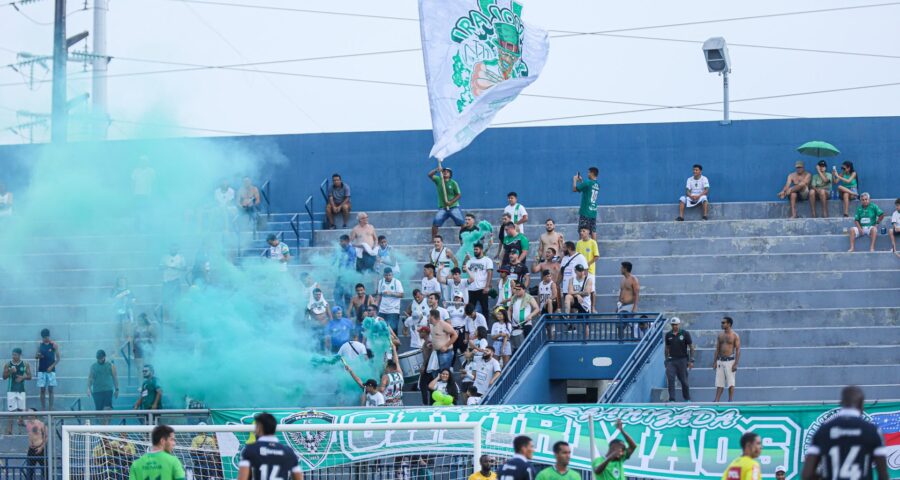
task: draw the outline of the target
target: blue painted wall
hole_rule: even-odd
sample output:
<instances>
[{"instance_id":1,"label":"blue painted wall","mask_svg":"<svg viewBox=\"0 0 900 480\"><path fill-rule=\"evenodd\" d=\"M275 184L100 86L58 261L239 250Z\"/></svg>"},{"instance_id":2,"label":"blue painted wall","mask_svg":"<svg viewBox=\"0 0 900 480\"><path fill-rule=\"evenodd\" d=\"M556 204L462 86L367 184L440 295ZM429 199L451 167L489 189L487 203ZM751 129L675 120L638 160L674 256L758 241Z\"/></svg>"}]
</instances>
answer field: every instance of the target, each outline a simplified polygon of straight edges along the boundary
<instances>
[{"instance_id":1,"label":"blue painted wall","mask_svg":"<svg viewBox=\"0 0 900 480\"><path fill-rule=\"evenodd\" d=\"M489 129L468 148L447 160L446 165L453 167L463 193L463 207L502 207L508 190L516 190L525 206L577 205L577 197L569 191L572 174L594 164L601 169L601 204L673 203L680 194L693 163L701 163L711 182L712 201L749 201L772 200L799 157L794 148L808 140L821 139L833 143L844 153L837 159L854 161L864 190L879 198L897 196L896 178L897 153L900 149L900 117L738 121L727 127L714 122ZM434 165L426 158L432 144L431 131L405 131L271 136L244 138L238 141L274 142L289 160L289 164L267 169L264 177L271 179L273 200L277 211L300 211L305 197L316 192L322 179L334 172L341 172L353 189L355 210L435 209L436 201L435 187L423 175ZM0 166L9 171L29 147L0 147Z\"/></svg>"}]
</instances>

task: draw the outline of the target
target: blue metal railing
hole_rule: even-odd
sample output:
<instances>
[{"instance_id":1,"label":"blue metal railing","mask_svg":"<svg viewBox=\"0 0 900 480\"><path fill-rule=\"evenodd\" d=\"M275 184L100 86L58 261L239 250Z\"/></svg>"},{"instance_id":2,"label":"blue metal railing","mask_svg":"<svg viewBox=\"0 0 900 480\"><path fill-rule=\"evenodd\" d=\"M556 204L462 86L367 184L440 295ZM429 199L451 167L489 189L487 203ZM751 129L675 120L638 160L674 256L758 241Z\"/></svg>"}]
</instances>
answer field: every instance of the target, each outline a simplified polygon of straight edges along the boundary
<instances>
[{"instance_id":1,"label":"blue metal railing","mask_svg":"<svg viewBox=\"0 0 900 480\"><path fill-rule=\"evenodd\" d=\"M319 190L325 202L327 206L328 199L327 190L328 181L328 178L327 177L321 182Z\"/></svg>"},{"instance_id":2,"label":"blue metal railing","mask_svg":"<svg viewBox=\"0 0 900 480\"><path fill-rule=\"evenodd\" d=\"M658 322L662 317L660 313L610 314L545 314L538 319L531 332L503 370L500 376L482 400L482 404L503 404L521 376L531 365L540 349L549 343L581 343L592 342L641 343L645 341L646 335L639 333L635 335L635 327L648 322Z\"/></svg>"},{"instance_id":3,"label":"blue metal railing","mask_svg":"<svg viewBox=\"0 0 900 480\"><path fill-rule=\"evenodd\" d=\"M295 242L296 252L299 256L300 246L300 238L301 234L300 231L300 227L299 214L294 214L290 220L290 224L291 228L294 233L295 237Z\"/></svg>"},{"instance_id":4,"label":"blue metal railing","mask_svg":"<svg viewBox=\"0 0 900 480\"><path fill-rule=\"evenodd\" d=\"M34 456L11 454L3 454L0 457L0 479L27 479L42 480L47 479L47 468L46 464L47 460L45 455L38 456Z\"/></svg>"},{"instance_id":5,"label":"blue metal railing","mask_svg":"<svg viewBox=\"0 0 900 480\"><path fill-rule=\"evenodd\" d=\"M267 219L270 220L271 218L270 203L271 205L270 198L270 181L267 180L260 189L260 193L263 200L265 204Z\"/></svg>"},{"instance_id":6,"label":"blue metal railing","mask_svg":"<svg viewBox=\"0 0 900 480\"><path fill-rule=\"evenodd\" d=\"M119 351L123 358L126 364L127 369L127 373L128 385L132 385L132 362L133 350L131 341L127 339L120 347Z\"/></svg>"},{"instance_id":7,"label":"blue metal railing","mask_svg":"<svg viewBox=\"0 0 900 480\"><path fill-rule=\"evenodd\" d=\"M309 219L310 227L310 241L309 246L312 247L315 245L315 229L314 214L313 197L311 194L306 200L304 205ZM299 241L299 231L298 233L298 243ZM298 229L299 227L299 219L298 221Z\"/></svg>"},{"instance_id":8,"label":"blue metal railing","mask_svg":"<svg viewBox=\"0 0 900 480\"><path fill-rule=\"evenodd\" d=\"M600 399L600 403L619 403L652 357L653 351L661 345L666 318L659 315L651 324L638 345L618 372Z\"/></svg>"}]
</instances>

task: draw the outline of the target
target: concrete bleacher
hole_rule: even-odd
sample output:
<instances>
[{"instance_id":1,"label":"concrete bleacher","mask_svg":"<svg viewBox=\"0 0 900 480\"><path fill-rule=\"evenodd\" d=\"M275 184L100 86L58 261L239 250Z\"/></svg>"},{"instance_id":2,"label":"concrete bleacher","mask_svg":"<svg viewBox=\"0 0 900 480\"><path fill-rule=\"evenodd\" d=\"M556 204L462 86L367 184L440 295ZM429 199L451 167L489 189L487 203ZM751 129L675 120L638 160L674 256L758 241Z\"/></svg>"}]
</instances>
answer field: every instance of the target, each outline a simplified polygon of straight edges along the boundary
<instances>
[{"instance_id":1,"label":"concrete bleacher","mask_svg":"<svg viewBox=\"0 0 900 480\"><path fill-rule=\"evenodd\" d=\"M699 221L694 210L685 222L673 222L678 208L674 205L600 207L599 239L601 258L596 269L599 310L613 311L620 278L619 262L630 260L642 285L641 308L680 316L698 341L698 362L691 379L695 401L713 400L712 350L722 314L733 316L744 346L737 393L738 400L832 400L836 386L852 382L865 386L869 398L900 398L900 260L885 252L890 242L885 236L878 239L878 253L847 254L848 242L844 230L851 222L843 218L788 220L786 202L713 204L709 221ZM98 348L104 348L126 373L119 355L109 293L116 276L127 275L138 302L136 312L150 311L160 300L160 253L149 247L160 243L150 235L123 235L116 255L90 248L93 239L69 239L51 252L41 251L46 242L32 242L20 253L29 267L40 271L41 284L17 282L0 289L0 352L21 345L26 359L33 359L41 327L50 327L62 350L56 408L67 408L77 397L88 401L84 408L92 406L85 393L87 371ZM434 211L368 212L371 223L397 250L415 260L419 272L430 249L430 221ZM526 233L535 245L546 218L553 218L567 239L576 239L577 208L531 208ZM266 229L255 237L245 233L241 247L243 256L258 256L266 233L282 233L292 251L296 245L288 214L272 214ZM290 270L316 272L311 257L332 254L331 243L348 230L317 230L314 247L303 247ZM473 214L497 224L501 209L473 210ZM457 249L457 228L445 227L441 231L450 248ZM103 270L84 269L92 259L103 257ZM662 400L662 389L648 392L648 400ZM133 403L133 391L127 391L118 405ZM878 200L881 209L893 210L893 200ZM36 405L34 381L28 385L31 405ZM181 249L190 265L194 249L185 246ZM858 251L867 251L867 242L859 242ZM831 212L840 212L837 203L831 204ZM300 226L308 233L308 220Z\"/></svg>"}]
</instances>

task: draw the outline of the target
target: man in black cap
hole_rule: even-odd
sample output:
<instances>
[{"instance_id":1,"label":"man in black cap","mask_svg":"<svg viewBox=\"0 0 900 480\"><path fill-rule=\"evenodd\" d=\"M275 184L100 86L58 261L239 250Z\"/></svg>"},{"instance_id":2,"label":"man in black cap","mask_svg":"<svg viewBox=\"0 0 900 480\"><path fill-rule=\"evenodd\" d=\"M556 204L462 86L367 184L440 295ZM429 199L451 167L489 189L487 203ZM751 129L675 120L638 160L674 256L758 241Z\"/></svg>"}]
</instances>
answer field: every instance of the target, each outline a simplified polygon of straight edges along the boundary
<instances>
[{"instance_id":1,"label":"man in black cap","mask_svg":"<svg viewBox=\"0 0 900 480\"><path fill-rule=\"evenodd\" d=\"M828 215L828 202L832 187L832 178L827 168L827 164L825 160L819 160L816 166L815 172L812 173L809 189L809 199L812 219L816 217L816 199L820 201L824 213L822 216L827 219Z\"/></svg>"},{"instance_id":2,"label":"man in black cap","mask_svg":"<svg viewBox=\"0 0 900 480\"><path fill-rule=\"evenodd\" d=\"M676 377L681 384L684 401L690 401L690 394L688 378L688 372L693 366L695 348L690 333L681 329L681 320L677 317L672 317L670 321L671 329L665 336L665 364L669 401L675 402L675 381Z\"/></svg>"}]
</instances>

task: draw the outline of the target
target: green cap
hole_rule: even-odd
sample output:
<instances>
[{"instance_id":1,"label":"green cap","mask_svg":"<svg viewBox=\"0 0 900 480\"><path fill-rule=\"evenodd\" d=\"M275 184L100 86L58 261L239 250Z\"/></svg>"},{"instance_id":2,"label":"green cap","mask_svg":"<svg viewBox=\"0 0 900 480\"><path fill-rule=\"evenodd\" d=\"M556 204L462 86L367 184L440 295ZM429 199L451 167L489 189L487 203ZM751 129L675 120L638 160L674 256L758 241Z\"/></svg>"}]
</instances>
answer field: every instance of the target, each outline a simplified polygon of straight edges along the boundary
<instances>
[{"instance_id":1,"label":"green cap","mask_svg":"<svg viewBox=\"0 0 900 480\"><path fill-rule=\"evenodd\" d=\"M498 22L493 25L497 34L497 44L500 49L507 53L517 56L521 54L520 43L520 36L516 27L511 24ZM514 50L510 49L511 46Z\"/></svg>"}]
</instances>

